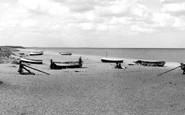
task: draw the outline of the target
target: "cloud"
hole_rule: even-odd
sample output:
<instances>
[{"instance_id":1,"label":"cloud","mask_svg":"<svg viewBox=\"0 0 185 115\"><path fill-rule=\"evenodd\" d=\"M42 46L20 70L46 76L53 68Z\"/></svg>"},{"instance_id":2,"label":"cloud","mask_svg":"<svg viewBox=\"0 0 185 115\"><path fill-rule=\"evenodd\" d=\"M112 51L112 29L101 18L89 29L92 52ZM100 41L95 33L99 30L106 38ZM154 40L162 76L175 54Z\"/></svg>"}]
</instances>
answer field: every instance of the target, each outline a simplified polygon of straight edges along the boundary
<instances>
[{"instance_id":1,"label":"cloud","mask_svg":"<svg viewBox=\"0 0 185 115\"><path fill-rule=\"evenodd\" d=\"M21 27L25 28L30 27L34 27L38 25L38 22L36 20L30 19L26 19L22 21L21 22Z\"/></svg>"},{"instance_id":2,"label":"cloud","mask_svg":"<svg viewBox=\"0 0 185 115\"><path fill-rule=\"evenodd\" d=\"M32 41L40 41L35 45L43 46L64 46L78 46L80 40L80 45L87 46L87 44L90 46L101 46L106 39L106 46L112 44L121 46L125 45L129 46L131 44L126 44L125 41L126 37L132 44L133 42L130 38L141 40L143 41L141 34L142 35L151 36L143 40L145 40L150 39L153 35L157 35L152 33L162 34L166 32L168 37L170 35L173 29L173 32L182 32L185 30L184 1L185 0L161 0L161 2L157 2L158 0L153 1L149 0L3 0L4 2L0 1L0 38L3 43L8 39L9 43L15 42L31 46L36 44ZM23 43L24 40L29 41ZM97 38L95 42L93 39ZM164 35L161 39L165 38ZM119 41L122 40L122 43Z\"/></svg>"},{"instance_id":3,"label":"cloud","mask_svg":"<svg viewBox=\"0 0 185 115\"><path fill-rule=\"evenodd\" d=\"M62 19L55 22L58 22L53 24L56 25L57 23L61 25L63 25L65 29L66 28L74 29L78 28L79 31L82 30L104 31L116 29L116 30L123 29L124 29L123 24L128 29L129 24L134 25L141 26L141 23L150 23L151 21L151 15L152 15L149 9L145 6L141 4L140 3L139 5L137 0L78 0L80 1L72 0L23 0L19 0L19 4L24 8L35 15L35 16L42 15L53 15L59 19ZM42 20L41 22L37 21L37 24L44 23ZM52 25L46 22L45 22L45 25ZM29 25L29 24L25 26L37 26L35 25ZM64 21L64 24L60 23ZM145 27L140 27L143 28Z\"/></svg>"},{"instance_id":4,"label":"cloud","mask_svg":"<svg viewBox=\"0 0 185 115\"><path fill-rule=\"evenodd\" d=\"M66 6L71 10L69 11L76 12L83 12L87 11L94 10L95 2L95 0L52 0L55 2L62 4Z\"/></svg>"},{"instance_id":5,"label":"cloud","mask_svg":"<svg viewBox=\"0 0 185 115\"><path fill-rule=\"evenodd\" d=\"M185 1L183 0L161 0L161 2L163 6L162 11L165 12L172 14L170 15L178 16L185 15Z\"/></svg>"},{"instance_id":6,"label":"cloud","mask_svg":"<svg viewBox=\"0 0 185 115\"><path fill-rule=\"evenodd\" d=\"M150 33L154 33L156 30L153 28L146 27L142 26L144 27L137 25L132 25L131 28L131 30L137 32Z\"/></svg>"},{"instance_id":7,"label":"cloud","mask_svg":"<svg viewBox=\"0 0 185 115\"><path fill-rule=\"evenodd\" d=\"M122 17L130 14L130 12L132 8L136 4L133 0L127 1L129 0L124 0L120 1L116 0L117 1L111 1L111 2L109 1L105 2L107 1L103 1L99 2L99 3L95 8L96 13L100 16L105 17L112 17L110 16ZM101 5L101 3L103 3L106 5Z\"/></svg>"},{"instance_id":8,"label":"cloud","mask_svg":"<svg viewBox=\"0 0 185 115\"><path fill-rule=\"evenodd\" d=\"M179 31L180 31L184 30L185 26L185 20L184 22L185 17L184 19L185 15L185 1L183 0L161 0L162 6L161 11L164 13L160 13L164 15L165 16L157 16L161 18L162 19L156 18L154 19L158 19L162 21L158 21L161 22L167 26L171 25L170 26L170 27L175 29Z\"/></svg>"},{"instance_id":9,"label":"cloud","mask_svg":"<svg viewBox=\"0 0 185 115\"><path fill-rule=\"evenodd\" d=\"M163 9L161 9L165 12L168 12L175 15L185 15L185 2L183 3L176 3L164 4Z\"/></svg>"},{"instance_id":10,"label":"cloud","mask_svg":"<svg viewBox=\"0 0 185 115\"><path fill-rule=\"evenodd\" d=\"M181 3L185 1L183 0L160 0L160 2L164 4L173 3Z\"/></svg>"},{"instance_id":11,"label":"cloud","mask_svg":"<svg viewBox=\"0 0 185 115\"><path fill-rule=\"evenodd\" d=\"M170 27L174 22L174 17L169 14L163 13L154 13L153 16L152 21L153 19L154 25L152 26L157 27Z\"/></svg>"},{"instance_id":12,"label":"cloud","mask_svg":"<svg viewBox=\"0 0 185 115\"><path fill-rule=\"evenodd\" d=\"M93 0L68 0L67 3L69 6L71 11L77 12L84 11L88 11L93 10L95 5L95 1Z\"/></svg>"},{"instance_id":13,"label":"cloud","mask_svg":"<svg viewBox=\"0 0 185 115\"><path fill-rule=\"evenodd\" d=\"M18 2L20 5L21 6L29 11L31 11L35 13L41 14L45 14L58 15L62 15L66 13L69 13L69 8L66 7L61 5L61 4L54 2L50 0L19 0Z\"/></svg>"},{"instance_id":14,"label":"cloud","mask_svg":"<svg viewBox=\"0 0 185 115\"><path fill-rule=\"evenodd\" d=\"M179 30L184 31L185 29L185 16L184 16L181 18L176 17L175 19L175 22L172 26Z\"/></svg>"},{"instance_id":15,"label":"cloud","mask_svg":"<svg viewBox=\"0 0 185 115\"><path fill-rule=\"evenodd\" d=\"M24 9L16 6L9 3L3 3L1 4L0 17L0 23L1 21L0 26L2 29L3 27L5 31L7 28L11 28L16 27L20 25L22 21L23 20L28 17L29 17L29 16L28 12Z\"/></svg>"}]
</instances>

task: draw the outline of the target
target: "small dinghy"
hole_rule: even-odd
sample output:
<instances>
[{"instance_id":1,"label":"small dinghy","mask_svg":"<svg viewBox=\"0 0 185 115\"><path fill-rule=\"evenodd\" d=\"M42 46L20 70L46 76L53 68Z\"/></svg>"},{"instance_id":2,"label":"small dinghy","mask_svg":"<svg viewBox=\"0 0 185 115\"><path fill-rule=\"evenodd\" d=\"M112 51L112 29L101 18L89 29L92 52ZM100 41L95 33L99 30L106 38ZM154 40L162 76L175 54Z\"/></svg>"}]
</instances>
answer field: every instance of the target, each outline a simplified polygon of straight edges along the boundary
<instances>
[{"instance_id":1,"label":"small dinghy","mask_svg":"<svg viewBox=\"0 0 185 115\"><path fill-rule=\"evenodd\" d=\"M138 60L134 62L136 64L146 66L160 67L163 67L164 66L166 62L164 61L154 61L150 60L152 61L142 60Z\"/></svg>"},{"instance_id":2,"label":"small dinghy","mask_svg":"<svg viewBox=\"0 0 185 115\"><path fill-rule=\"evenodd\" d=\"M123 63L123 59L113 58L101 58L101 61L104 63Z\"/></svg>"},{"instance_id":3,"label":"small dinghy","mask_svg":"<svg viewBox=\"0 0 185 115\"><path fill-rule=\"evenodd\" d=\"M81 68L82 66L82 61L80 57L79 61L69 62L53 62L53 60L51 60L50 69L60 69L73 68Z\"/></svg>"},{"instance_id":4,"label":"small dinghy","mask_svg":"<svg viewBox=\"0 0 185 115\"><path fill-rule=\"evenodd\" d=\"M43 55L43 51L33 51L29 52L29 55L32 56Z\"/></svg>"},{"instance_id":5,"label":"small dinghy","mask_svg":"<svg viewBox=\"0 0 185 115\"><path fill-rule=\"evenodd\" d=\"M68 52L59 52L59 54L64 55L72 55L72 53Z\"/></svg>"}]
</instances>

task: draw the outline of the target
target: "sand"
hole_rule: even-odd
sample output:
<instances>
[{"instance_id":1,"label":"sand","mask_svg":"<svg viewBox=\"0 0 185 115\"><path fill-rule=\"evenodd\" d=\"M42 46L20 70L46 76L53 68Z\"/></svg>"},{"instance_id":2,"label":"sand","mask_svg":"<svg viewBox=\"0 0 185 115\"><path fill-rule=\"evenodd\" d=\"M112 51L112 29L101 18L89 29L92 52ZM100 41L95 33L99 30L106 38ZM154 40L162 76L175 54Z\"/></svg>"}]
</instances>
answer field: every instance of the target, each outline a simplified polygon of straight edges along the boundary
<instances>
[{"instance_id":1,"label":"sand","mask_svg":"<svg viewBox=\"0 0 185 115\"><path fill-rule=\"evenodd\" d=\"M1 73L0 80L4 82L0 85L0 114L3 115L185 115L185 76L180 68L175 70L160 76L156 75L173 68L179 65L179 63L168 62L164 67L146 67L137 65L131 66L127 65L134 61L131 59L125 59L122 65L128 68L124 69L114 69L115 64L103 63L99 60L102 57L83 55L62 56L54 52L45 51L44 55L31 57L29 58L43 59L44 64L38 65L31 64L30 66L40 69L51 74L52 75L46 75L33 70L30 70L37 75L20 75L18 72L18 65L9 63L4 64L0 64L0 71ZM68 60L77 60L81 56L84 62L83 64L83 68L71 69L53 70L49 69L50 59L55 61ZM28 49L23 49L26 54Z\"/></svg>"}]
</instances>

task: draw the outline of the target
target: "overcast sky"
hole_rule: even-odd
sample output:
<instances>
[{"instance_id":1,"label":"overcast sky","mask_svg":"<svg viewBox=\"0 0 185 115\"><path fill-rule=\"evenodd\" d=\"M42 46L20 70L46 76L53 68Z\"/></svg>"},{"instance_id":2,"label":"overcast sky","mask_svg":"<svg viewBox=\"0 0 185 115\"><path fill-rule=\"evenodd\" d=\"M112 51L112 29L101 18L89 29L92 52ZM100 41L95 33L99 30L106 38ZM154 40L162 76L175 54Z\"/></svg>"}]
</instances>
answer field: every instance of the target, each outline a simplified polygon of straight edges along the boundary
<instances>
[{"instance_id":1,"label":"overcast sky","mask_svg":"<svg viewBox=\"0 0 185 115\"><path fill-rule=\"evenodd\" d=\"M0 0L0 45L14 45L29 46L52 47L128 47L141 47L148 48L146 47L163 48L185 48L185 0Z\"/></svg>"}]
</instances>

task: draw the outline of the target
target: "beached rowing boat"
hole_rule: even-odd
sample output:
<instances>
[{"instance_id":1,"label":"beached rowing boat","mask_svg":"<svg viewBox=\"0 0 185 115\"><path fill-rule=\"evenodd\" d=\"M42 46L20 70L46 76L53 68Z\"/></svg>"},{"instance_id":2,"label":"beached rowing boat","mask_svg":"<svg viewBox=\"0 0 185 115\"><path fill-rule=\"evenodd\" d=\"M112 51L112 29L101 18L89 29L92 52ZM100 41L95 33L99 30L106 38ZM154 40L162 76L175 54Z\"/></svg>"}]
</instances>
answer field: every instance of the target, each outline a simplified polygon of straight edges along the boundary
<instances>
[{"instance_id":1,"label":"beached rowing boat","mask_svg":"<svg viewBox=\"0 0 185 115\"><path fill-rule=\"evenodd\" d=\"M145 66L151 66L155 67L155 66L159 67L163 67L164 66L166 62L164 61L155 61L149 60L151 61L143 60L138 60L133 63Z\"/></svg>"},{"instance_id":2,"label":"beached rowing boat","mask_svg":"<svg viewBox=\"0 0 185 115\"><path fill-rule=\"evenodd\" d=\"M43 62L43 60L32 59L22 58L19 60L22 62L34 64L42 64Z\"/></svg>"},{"instance_id":3,"label":"beached rowing boat","mask_svg":"<svg viewBox=\"0 0 185 115\"><path fill-rule=\"evenodd\" d=\"M50 68L53 69L60 69L73 68L81 68L82 66L82 61L78 60L80 61L68 62L54 62L51 60Z\"/></svg>"},{"instance_id":4,"label":"beached rowing boat","mask_svg":"<svg viewBox=\"0 0 185 115\"><path fill-rule=\"evenodd\" d=\"M123 63L123 59L113 58L101 58L101 61L105 63Z\"/></svg>"},{"instance_id":5,"label":"beached rowing boat","mask_svg":"<svg viewBox=\"0 0 185 115\"><path fill-rule=\"evenodd\" d=\"M59 54L64 55L72 55L72 53L68 52L59 52Z\"/></svg>"},{"instance_id":6,"label":"beached rowing boat","mask_svg":"<svg viewBox=\"0 0 185 115\"><path fill-rule=\"evenodd\" d=\"M43 55L43 51L33 51L29 52L30 57L31 56L42 55Z\"/></svg>"}]
</instances>

